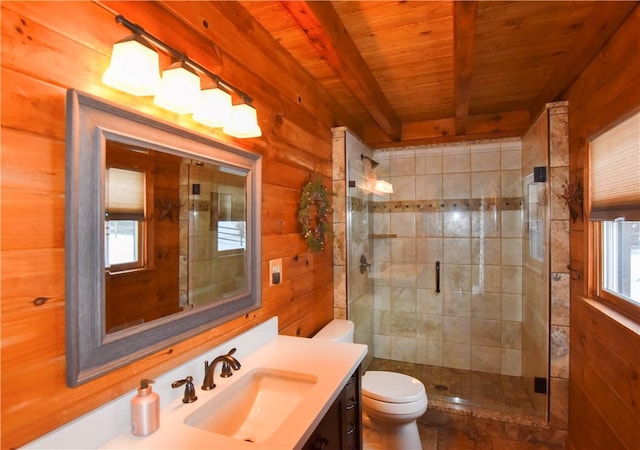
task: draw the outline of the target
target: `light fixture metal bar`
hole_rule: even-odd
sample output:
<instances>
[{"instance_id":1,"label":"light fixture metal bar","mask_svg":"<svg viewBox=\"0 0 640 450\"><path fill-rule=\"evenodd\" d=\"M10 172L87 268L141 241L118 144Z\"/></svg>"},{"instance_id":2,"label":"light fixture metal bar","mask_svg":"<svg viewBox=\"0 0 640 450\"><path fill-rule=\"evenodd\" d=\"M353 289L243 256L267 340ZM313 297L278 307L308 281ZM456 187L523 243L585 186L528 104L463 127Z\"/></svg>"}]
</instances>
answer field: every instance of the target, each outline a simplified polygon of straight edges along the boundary
<instances>
[{"instance_id":1,"label":"light fixture metal bar","mask_svg":"<svg viewBox=\"0 0 640 450\"><path fill-rule=\"evenodd\" d=\"M182 62L194 70L200 72L213 80L226 91L230 91L241 97L244 102L248 104L252 103L253 99L248 94L224 80L219 76L185 55L181 52L175 49L150 33L137 24L129 20L120 14L116 14L115 17L116 22L124 26L134 33L142 37L152 45L163 50L173 58Z\"/></svg>"}]
</instances>

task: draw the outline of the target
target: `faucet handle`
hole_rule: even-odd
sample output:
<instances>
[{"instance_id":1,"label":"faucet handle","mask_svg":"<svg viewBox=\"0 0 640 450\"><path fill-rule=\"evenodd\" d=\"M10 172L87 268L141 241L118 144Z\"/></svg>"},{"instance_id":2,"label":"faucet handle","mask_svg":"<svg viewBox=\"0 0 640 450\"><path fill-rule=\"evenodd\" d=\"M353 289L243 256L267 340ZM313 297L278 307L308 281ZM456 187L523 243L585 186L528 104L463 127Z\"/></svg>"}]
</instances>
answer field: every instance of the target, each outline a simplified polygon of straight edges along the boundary
<instances>
[{"instance_id":1,"label":"faucet handle","mask_svg":"<svg viewBox=\"0 0 640 450\"><path fill-rule=\"evenodd\" d=\"M230 377L234 374L233 373L229 364L230 363L224 362L223 362L220 376L224 378Z\"/></svg>"},{"instance_id":2,"label":"faucet handle","mask_svg":"<svg viewBox=\"0 0 640 450\"><path fill-rule=\"evenodd\" d=\"M183 403L189 403L196 402L197 398L195 390L193 383L193 379L191 376L187 376L186 378L182 380L174 381L171 385L172 388L176 388L185 385L185 390L183 398Z\"/></svg>"}]
</instances>

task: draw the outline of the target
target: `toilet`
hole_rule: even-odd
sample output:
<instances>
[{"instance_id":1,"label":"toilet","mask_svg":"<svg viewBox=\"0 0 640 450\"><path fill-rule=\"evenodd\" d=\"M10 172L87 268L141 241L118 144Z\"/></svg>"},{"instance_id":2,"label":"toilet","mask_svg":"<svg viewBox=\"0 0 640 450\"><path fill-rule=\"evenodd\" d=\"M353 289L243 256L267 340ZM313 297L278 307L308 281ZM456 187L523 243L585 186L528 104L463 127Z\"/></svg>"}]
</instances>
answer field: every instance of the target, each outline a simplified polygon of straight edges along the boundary
<instances>
[{"instance_id":1,"label":"toilet","mask_svg":"<svg viewBox=\"0 0 640 450\"><path fill-rule=\"evenodd\" d=\"M367 371L362 377L363 441L365 450L389 449L400 450L422 450L416 420L427 411L428 400L424 386L419 380L405 374L383 371ZM329 340L340 342L353 342L354 326L352 321L339 319L334 319L317 333L313 338Z\"/></svg>"}]
</instances>

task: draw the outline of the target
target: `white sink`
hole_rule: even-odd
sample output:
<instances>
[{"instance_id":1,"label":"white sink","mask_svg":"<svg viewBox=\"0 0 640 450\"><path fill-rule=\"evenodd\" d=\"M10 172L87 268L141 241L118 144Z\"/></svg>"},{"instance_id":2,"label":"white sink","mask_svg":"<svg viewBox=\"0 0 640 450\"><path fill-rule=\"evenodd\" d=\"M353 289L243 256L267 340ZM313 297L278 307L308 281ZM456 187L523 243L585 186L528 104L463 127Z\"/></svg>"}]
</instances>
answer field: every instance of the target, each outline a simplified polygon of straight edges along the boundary
<instances>
[{"instance_id":1,"label":"white sink","mask_svg":"<svg viewBox=\"0 0 640 450\"><path fill-rule=\"evenodd\" d=\"M244 374L226 389L204 404L183 420L187 425L247 442L262 442L270 437L301 402L318 380L316 376L304 373L268 368L256 368ZM235 372L235 376L241 375L241 372Z\"/></svg>"}]
</instances>

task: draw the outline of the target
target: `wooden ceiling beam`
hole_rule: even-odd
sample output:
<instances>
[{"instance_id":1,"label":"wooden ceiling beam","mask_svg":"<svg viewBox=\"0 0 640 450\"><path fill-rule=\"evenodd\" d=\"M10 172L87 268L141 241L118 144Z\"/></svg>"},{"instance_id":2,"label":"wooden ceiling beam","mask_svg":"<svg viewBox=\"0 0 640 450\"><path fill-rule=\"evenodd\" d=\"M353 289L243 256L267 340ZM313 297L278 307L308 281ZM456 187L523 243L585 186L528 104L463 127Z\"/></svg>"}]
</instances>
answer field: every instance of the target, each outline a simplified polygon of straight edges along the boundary
<instances>
[{"instance_id":1,"label":"wooden ceiling beam","mask_svg":"<svg viewBox=\"0 0 640 450\"><path fill-rule=\"evenodd\" d=\"M585 68L598 53L637 5L637 2L600 2L580 25L580 29L573 40L570 50L562 57L560 62L532 104L530 110L531 117L535 117L542 109L546 103L559 100L564 93L578 78Z\"/></svg>"},{"instance_id":2,"label":"wooden ceiling beam","mask_svg":"<svg viewBox=\"0 0 640 450\"><path fill-rule=\"evenodd\" d=\"M419 145L447 143L453 143L472 140L491 139L520 136L524 134L530 123L529 110L524 109L495 114L472 115L468 117L467 133L461 134L456 133L456 117L403 123L402 139L398 142L391 142L378 128L373 126L365 128L363 139L371 148L396 148Z\"/></svg>"},{"instance_id":3,"label":"wooden ceiling beam","mask_svg":"<svg viewBox=\"0 0 640 450\"><path fill-rule=\"evenodd\" d=\"M374 121L391 140L398 141L401 137L401 123L385 96L331 3L315 1L281 1L282 6L288 11L305 34L322 59L326 60L342 81L352 92L371 116Z\"/></svg>"},{"instance_id":4,"label":"wooden ceiling beam","mask_svg":"<svg viewBox=\"0 0 640 450\"><path fill-rule=\"evenodd\" d=\"M455 97L456 125L456 134L461 135L465 135L467 131L467 123L469 112L471 79L473 66L473 53L478 5L478 1L454 1L454 40L455 44L454 63Z\"/></svg>"}]
</instances>

